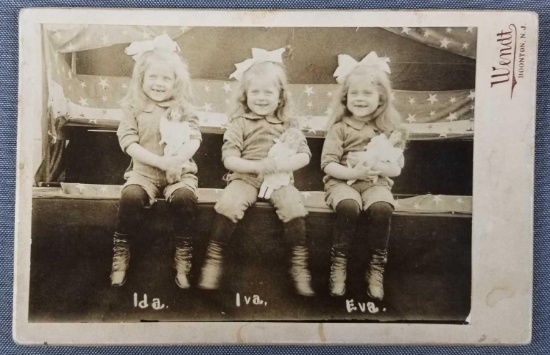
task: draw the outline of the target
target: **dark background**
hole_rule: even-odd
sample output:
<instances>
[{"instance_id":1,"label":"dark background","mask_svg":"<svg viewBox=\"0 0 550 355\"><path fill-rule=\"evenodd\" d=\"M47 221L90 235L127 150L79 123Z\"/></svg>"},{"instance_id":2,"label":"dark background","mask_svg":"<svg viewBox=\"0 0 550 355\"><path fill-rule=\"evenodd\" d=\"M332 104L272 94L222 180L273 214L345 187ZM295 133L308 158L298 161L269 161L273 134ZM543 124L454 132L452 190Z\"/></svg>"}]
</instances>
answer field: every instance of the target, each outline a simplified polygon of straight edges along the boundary
<instances>
[{"instance_id":1,"label":"dark background","mask_svg":"<svg viewBox=\"0 0 550 355\"><path fill-rule=\"evenodd\" d=\"M406 164L400 176L394 179L393 193L416 195L428 194L463 195L472 196L473 156L473 140L450 139L448 140L434 140L410 141L404 153ZM102 133L90 131L82 127L66 127L65 134L71 138L67 148L64 163L66 170L64 181L97 184L124 184L123 175L131 159L120 150L116 133ZM227 184L222 178L227 172L221 161L221 149L223 136L219 134L203 133L203 140L199 149L194 158L199 168L199 187L216 188L224 188ZM308 144L312 153L311 161L306 167L294 173L296 187L302 191L323 191L323 174L320 168L320 158L324 138L308 138Z\"/></svg>"},{"instance_id":2,"label":"dark background","mask_svg":"<svg viewBox=\"0 0 550 355\"><path fill-rule=\"evenodd\" d=\"M550 192L546 179L550 166L547 158L550 152L549 99L550 80L546 74L550 68L547 61L541 60L539 64L536 158L535 188L535 243L533 344L526 346L498 347L295 347L258 347L242 346L205 348L201 347L186 347L150 348L138 347L118 348L22 347L15 345L11 339L12 308L9 301L12 297L13 273L13 243L17 108L17 20L18 12L22 7L55 6L152 7L230 7L265 8L266 4L255 1L224 2L220 1L192 2L164 0L152 1L40 1L9 1L4 2L0 12L3 19L0 23L0 43L3 50L0 54L0 80L4 88L0 92L0 114L3 123L0 127L1 146L0 178L4 183L0 185L1 222L0 237L4 247L0 251L0 264L5 272L0 281L0 290L4 301L0 306L0 321L3 326L0 335L2 353L52 354L72 354L76 352L88 354L115 354L120 352L145 354L153 351L164 354L173 353L188 354L245 353L284 354L288 353L315 354L358 354L362 353L381 354L543 354L547 353L550 345L547 335L549 331L550 319L548 296L550 268L547 257L550 253L550 245L548 241L550 213L546 207L550 204ZM486 0L451 2L441 0L405 1L370 1L366 2L352 1L298 1L270 2L267 8L365 8L419 9L434 8L463 9L507 9L539 11L541 33L548 33L550 29L550 9L547 2L541 1ZM548 36L541 36L539 46L539 58L548 58L550 54L550 40Z\"/></svg>"}]
</instances>

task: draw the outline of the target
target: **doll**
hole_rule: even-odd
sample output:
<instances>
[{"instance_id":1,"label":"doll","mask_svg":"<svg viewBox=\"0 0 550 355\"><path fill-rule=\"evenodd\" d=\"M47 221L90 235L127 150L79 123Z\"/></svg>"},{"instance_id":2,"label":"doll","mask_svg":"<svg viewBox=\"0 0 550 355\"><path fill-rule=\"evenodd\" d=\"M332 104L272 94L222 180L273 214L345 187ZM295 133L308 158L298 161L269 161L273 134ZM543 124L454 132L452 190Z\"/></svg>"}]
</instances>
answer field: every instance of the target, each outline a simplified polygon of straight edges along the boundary
<instances>
[{"instance_id":1,"label":"doll","mask_svg":"<svg viewBox=\"0 0 550 355\"><path fill-rule=\"evenodd\" d=\"M180 150L183 146L190 138L190 132L191 130L188 122L182 121L182 114L180 113L178 108L173 108L164 116L160 117L159 129L161 137L159 144L165 144L164 151L164 156L177 156L180 152ZM181 180L181 169L176 170L171 170L166 172L166 178L168 183L171 184ZM187 161L182 168L188 165L190 161Z\"/></svg>"},{"instance_id":2,"label":"doll","mask_svg":"<svg viewBox=\"0 0 550 355\"><path fill-rule=\"evenodd\" d=\"M298 128L288 128L278 139L274 139L275 143L270 149L268 153L268 158L272 158L277 162L287 159L297 153L300 143L303 138L303 134ZM292 173L282 171L264 176L264 179L259 191L258 197L266 199L270 198L273 192L281 187L290 184L292 177Z\"/></svg>"},{"instance_id":3,"label":"doll","mask_svg":"<svg viewBox=\"0 0 550 355\"><path fill-rule=\"evenodd\" d=\"M372 138L365 148L365 151L359 152L355 155L357 159L357 164L362 164L366 166L372 166L375 171L376 169L376 163L383 162L387 162L394 163L398 161L403 154L404 149L400 148L403 141L403 134L400 130L395 130L388 137L386 134L382 133ZM351 185L357 180L348 180L346 184ZM374 177L373 183L376 183L378 177Z\"/></svg>"}]
</instances>

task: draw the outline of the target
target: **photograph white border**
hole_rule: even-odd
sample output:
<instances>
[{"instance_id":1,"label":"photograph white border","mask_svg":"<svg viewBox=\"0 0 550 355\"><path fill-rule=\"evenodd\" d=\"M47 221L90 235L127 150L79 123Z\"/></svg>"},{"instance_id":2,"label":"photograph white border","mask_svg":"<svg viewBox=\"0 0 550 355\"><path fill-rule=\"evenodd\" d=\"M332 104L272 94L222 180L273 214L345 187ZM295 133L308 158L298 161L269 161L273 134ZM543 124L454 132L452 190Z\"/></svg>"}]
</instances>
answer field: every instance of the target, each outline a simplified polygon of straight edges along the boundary
<instances>
[{"instance_id":1,"label":"photograph white border","mask_svg":"<svg viewBox=\"0 0 550 355\"><path fill-rule=\"evenodd\" d=\"M523 344L530 343L532 316L533 239L534 148L538 23L537 14L528 12L462 11L270 10L153 10L76 8L72 9L24 9L20 15L19 111L17 161L15 242L14 314L13 333L15 341L22 344L56 344L79 345L125 344L140 345L171 344L505 344ZM32 138L36 129L33 118L42 115L42 98L41 23L141 25L187 26L330 27L478 27L476 79L472 251L472 300L469 325L421 324L227 322L135 323L29 323L29 297L33 161ZM512 99L508 88L498 85L491 88L492 67L499 63L500 46L496 34L511 25L524 26L527 40L524 77L517 83Z\"/></svg>"}]
</instances>

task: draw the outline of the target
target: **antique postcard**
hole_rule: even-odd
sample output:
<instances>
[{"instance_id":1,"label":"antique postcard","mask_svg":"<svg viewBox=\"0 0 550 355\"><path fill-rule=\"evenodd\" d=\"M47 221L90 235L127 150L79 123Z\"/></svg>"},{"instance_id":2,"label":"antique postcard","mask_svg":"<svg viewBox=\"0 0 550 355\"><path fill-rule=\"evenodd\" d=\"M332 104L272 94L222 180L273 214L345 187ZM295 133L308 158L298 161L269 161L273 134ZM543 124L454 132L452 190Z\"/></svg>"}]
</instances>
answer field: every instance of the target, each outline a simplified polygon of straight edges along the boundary
<instances>
[{"instance_id":1,"label":"antique postcard","mask_svg":"<svg viewBox=\"0 0 550 355\"><path fill-rule=\"evenodd\" d=\"M24 9L20 16L19 112L13 336L18 343L78 345L159 344L524 344L531 341L534 143L538 19L535 13L494 11L293 11L65 9Z\"/></svg>"}]
</instances>

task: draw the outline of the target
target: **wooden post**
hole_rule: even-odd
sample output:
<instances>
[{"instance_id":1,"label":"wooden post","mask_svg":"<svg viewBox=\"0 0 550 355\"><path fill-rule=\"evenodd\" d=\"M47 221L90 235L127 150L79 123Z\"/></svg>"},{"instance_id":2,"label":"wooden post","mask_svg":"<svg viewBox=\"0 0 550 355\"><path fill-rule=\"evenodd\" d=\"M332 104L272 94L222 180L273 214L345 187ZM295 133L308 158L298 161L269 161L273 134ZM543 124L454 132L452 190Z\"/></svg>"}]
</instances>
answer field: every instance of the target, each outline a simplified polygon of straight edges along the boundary
<instances>
[{"instance_id":1,"label":"wooden post","mask_svg":"<svg viewBox=\"0 0 550 355\"><path fill-rule=\"evenodd\" d=\"M72 52L71 55L71 70L72 74L76 74L76 52Z\"/></svg>"}]
</instances>

